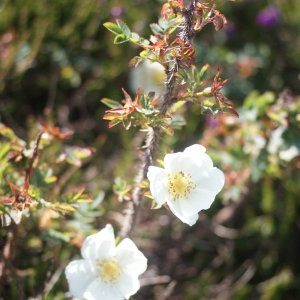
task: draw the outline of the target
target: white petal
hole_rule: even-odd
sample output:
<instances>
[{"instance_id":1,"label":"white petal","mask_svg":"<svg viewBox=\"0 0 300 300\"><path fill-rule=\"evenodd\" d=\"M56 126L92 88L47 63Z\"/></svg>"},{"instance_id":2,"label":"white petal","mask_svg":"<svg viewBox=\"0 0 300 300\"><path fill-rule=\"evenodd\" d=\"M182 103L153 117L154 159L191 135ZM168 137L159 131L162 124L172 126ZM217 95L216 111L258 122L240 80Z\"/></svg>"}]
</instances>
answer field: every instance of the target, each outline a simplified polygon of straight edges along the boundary
<instances>
[{"instance_id":1,"label":"white petal","mask_svg":"<svg viewBox=\"0 0 300 300\"><path fill-rule=\"evenodd\" d=\"M114 232L112 226L108 223L105 228L101 230L96 234L94 234L86 238L83 244L81 251L83 258L94 261L98 259L101 260L105 258L113 256L115 252L115 241Z\"/></svg>"},{"instance_id":2,"label":"white petal","mask_svg":"<svg viewBox=\"0 0 300 300\"><path fill-rule=\"evenodd\" d=\"M124 300L124 298L122 294L119 290L117 284L115 285L104 283L102 281L98 280L94 280L87 288L85 293L84 294L84 298L87 300Z\"/></svg>"},{"instance_id":3,"label":"white petal","mask_svg":"<svg viewBox=\"0 0 300 300\"><path fill-rule=\"evenodd\" d=\"M225 179L224 173L220 170L219 169L214 167L215 168L204 170L206 171L200 172L195 176L195 174L193 178L193 179L199 189L202 189L216 193L220 192L224 185Z\"/></svg>"},{"instance_id":4,"label":"white petal","mask_svg":"<svg viewBox=\"0 0 300 300\"><path fill-rule=\"evenodd\" d=\"M187 147L184 151L184 153L189 155L190 156L201 156L206 152L206 148L203 146L198 144L194 144L194 145Z\"/></svg>"},{"instance_id":5,"label":"white petal","mask_svg":"<svg viewBox=\"0 0 300 300\"><path fill-rule=\"evenodd\" d=\"M211 168L213 167L213 163L211 159L205 152L206 152L206 148L201 145L197 144L187 147L184 151L185 154L189 155L194 162L196 164L203 169L204 168Z\"/></svg>"},{"instance_id":6,"label":"white petal","mask_svg":"<svg viewBox=\"0 0 300 300\"><path fill-rule=\"evenodd\" d=\"M147 268L147 259L141 251L139 251L135 244L128 238L126 238L117 246L116 251L116 257L118 262L123 269L125 269L132 274L137 278L140 274L144 273Z\"/></svg>"},{"instance_id":7,"label":"white petal","mask_svg":"<svg viewBox=\"0 0 300 300\"><path fill-rule=\"evenodd\" d=\"M89 262L85 260L75 260L77 261L73 261L68 264L65 270L65 274L69 284L69 289L72 295L78 298L83 299L83 295L85 291L88 286L96 277L96 272L94 266Z\"/></svg>"},{"instance_id":8,"label":"white petal","mask_svg":"<svg viewBox=\"0 0 300 300\"><path fill-rule=\"evenodd\" d=\"M176 217L178 217L182 222L187 224L191 226L195 224L198 219L198 214L196 214L189 216L185 216L181 213L182 214L178 214L178 212L173 209L171 205L169 205L170 209Z\"/></svg>"},{"instance_id":9,"label":"white petal","mask_svg":"<svg viewBox=\"0 0 300 300\"><path fill-rule=\"evenodd\" d=\"M124 273L119 277L118 287L120 291L123 295L125 299L129 299L130 296L135 294L139 289L140 287L140 283L137 277L131 276L130 274Z\"/></svg>"},{"instance_id":10,"label":"white petal","mask_svg":"<svg viewBox=\"0 0 300 300\"><path fill-rule=\"evenodd\" d=\"M195 212L199 213L198 212L204 209L208 209L214 201L216 194L212 192L206 190L198 189L197 189L190 193L188 199L181 199L178 201L183 215L186 216L191 216L195 214Z\"/></svg>"},{"instance_id":11,"label":"white petal","mask_svg":"<svg viewBox=\"0 0 300 300\"><path fill-rule=\"evenodd\" d=\"M150 166L148 170L147 176L150 182L150 190L156 202L161 205L165 203L167 199L167 174L165 170L161 168Z\"/></svg>"},{"instance_id":12,"label":"white petal","mask_svg":"<svg viewBox=\"0 0 300 300\"><path fill-rule=\"evenodd\" d=\"M167 173L171 173L172 174L177 173L181 170L179 164L181 163L179 163L182 158L182 152L180 152L176 153L166 154L164 158L164 167Z\"/></svg>"},{"instance_id":13,"label":"white petal","mask_svg":"<svg viewBox=\"0 0 300 300\"><path fill-rule=\"evenodd\" d=\"M169 198L167 202L169 207L170 207L171 210L177 217L182 216L183 216L183 213L179 204L178 198L175 202L172 198Z\"/></svg>"}]
</instances>

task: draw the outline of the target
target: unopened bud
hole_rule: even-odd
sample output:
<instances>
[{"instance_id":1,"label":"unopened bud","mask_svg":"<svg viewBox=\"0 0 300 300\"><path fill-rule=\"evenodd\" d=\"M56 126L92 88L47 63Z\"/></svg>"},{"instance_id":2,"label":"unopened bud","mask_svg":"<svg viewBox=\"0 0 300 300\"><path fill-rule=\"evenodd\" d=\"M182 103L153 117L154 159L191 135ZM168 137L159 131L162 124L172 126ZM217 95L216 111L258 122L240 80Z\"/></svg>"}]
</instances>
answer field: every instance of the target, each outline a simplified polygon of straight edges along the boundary
<instances>
[{"instance_id":1,"label":"unopened bud","mask_svg":"<svg viewBox=\"0 0 300 300\"><path fill-rule=\"evenodd\" d=\"M208 87L206 88L201 92L196 94L206 97L213 97L213 94L211 90L211 87Z\"/></svg>"}]
</instances>

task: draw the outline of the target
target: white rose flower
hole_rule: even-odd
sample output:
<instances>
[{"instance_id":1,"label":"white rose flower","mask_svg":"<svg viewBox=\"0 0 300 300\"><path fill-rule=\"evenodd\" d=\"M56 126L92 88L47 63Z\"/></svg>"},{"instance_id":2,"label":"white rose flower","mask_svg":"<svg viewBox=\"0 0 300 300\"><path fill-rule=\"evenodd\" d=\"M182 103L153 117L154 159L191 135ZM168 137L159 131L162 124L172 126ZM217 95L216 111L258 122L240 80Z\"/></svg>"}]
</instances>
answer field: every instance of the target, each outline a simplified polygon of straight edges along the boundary
<instances>
[{"instance_id":1,"label":"white rose flower","mask_svg":"<svg viewBox=\"0 0 300 300\"><path fill-rule=\"evenodd\" d=\"M91 300L120 300L129 299L129 297L137 292L140 287L138 276L147 270L147 259L131 240L127 238L120 242L118 246L115 245L115 239L112 226L109 223L104 229L86 238L82 247L81 252L83 259L72 261L66 268L65 273L68 281L71 294L77 298Z\"/></svg>"},{"instance_id":2,"label":"white rose flower","mask_svg":"<svg viewBox=\"0 0 300 300\"><path fill-rule=\"evenodd\" d=\"M147 176L150 182L150 190L156 202L160 205L167 203L171 211L183 222L193 226L198 218L198 212L204 209L208 209L214 201L216 194L220 192L224 184L224 173L213 165L211 158L205 153L206 148L200 145L192 145L182 152L171 154L167 154L164 159L164 169L158 167L150 166L148 170Z\"/></svg>"},{"instance_id":3,"label":"white rose flower","mask_svg":"<svg viewBox=\"0 0 300 300\"><path fill-rule=\"evenodd\" d=\"M152 91L155 92L156 98L160 94L162 94L164 90L164 83L166 76L164 68L160 63L156 62L151 63L149 60L145 60L139 64L136 68L131 68L130 79L130 88L135 92L139 88L143 89L146 94Z\"/></svg>"}]
</instances>

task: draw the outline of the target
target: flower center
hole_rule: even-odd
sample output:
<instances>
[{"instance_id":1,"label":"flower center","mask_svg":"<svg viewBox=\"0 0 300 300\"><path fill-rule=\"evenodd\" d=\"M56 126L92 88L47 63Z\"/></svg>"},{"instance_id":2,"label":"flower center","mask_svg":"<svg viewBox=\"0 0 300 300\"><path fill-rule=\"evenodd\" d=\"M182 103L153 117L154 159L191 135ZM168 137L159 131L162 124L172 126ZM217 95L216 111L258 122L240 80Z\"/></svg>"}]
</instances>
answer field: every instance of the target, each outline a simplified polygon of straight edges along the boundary
<instances>
[{"instance_id":1,"label":"flower center","mask_svg":"<svg viewBox=\"0 0 300 300\"><path fill-rule=\"evenodd\" d=\"M118 281L118 279L122 272L122 269L117 262L115 258L110 258L112 259L105 259L97 263L99 277L103 282L108 283L112 283L116 284Z\"/></svg>"},{"instance_id":2,"label":"flower center","mask_svg":"<svg viewBox=\"0 0 300 300\"><path fill-rule=\"evenodd\" d=\"M185 173L181 171L178 174L174 175L168 174L168 179L169 185L168 192L173 198L175 200L179 198L183 198L188 199L188 195L190 194L191 190L196 188L196 185L192 179L192 177L189 173Z\"/></svg>"}]
</instances>

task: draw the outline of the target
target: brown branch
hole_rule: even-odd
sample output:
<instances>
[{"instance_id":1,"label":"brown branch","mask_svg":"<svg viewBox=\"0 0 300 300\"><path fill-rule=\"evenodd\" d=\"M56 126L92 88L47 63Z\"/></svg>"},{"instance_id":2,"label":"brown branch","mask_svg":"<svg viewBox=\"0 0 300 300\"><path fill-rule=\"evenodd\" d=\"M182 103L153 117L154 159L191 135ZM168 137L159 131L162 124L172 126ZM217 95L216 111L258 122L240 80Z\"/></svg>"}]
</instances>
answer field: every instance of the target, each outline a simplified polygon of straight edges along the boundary
<instances>
[{"instance_id":1,"label":"brown branch","mask_svg":"<svg viewBox=\"0 0 300 300\"><path fill-rule=\"evenodd\" d=\"M38 149L39 143L41 139L41 137L43 133L43 131L40 131L37 136L34 147L33 154L31 158L27 169L26 170L26 180L29 180L29 178L31 175L33 168L34 163L38 156Z\"/></svg>"},{"instance_id":2,"label":"brown branch","mask_svg":"<svg viewBox=\"0 0 300 300\"><path fill-rule=\"evenodd\" d=\"M128 236L137 222L139 211L139 206L143 196L143 192L139 185L142 180L147 178L147 174L149 166L153 165L156 153L158 149L161 136L161 129L158 125L149 129L145 144L146 150L143 154L143 164L135 179L136 185L135 189L133 191L133 201L128 204L124 223L118 235L122 238ZM166 89L163 95L163 100L158 114L165 115L171 107L177 100L177 89L179 82L177 82L177 74L181 66L181 61L177 59L174 61L169 63L169 68L165 71L167 76L165 86L166 84ZM184 15L184 19L179 36L186 43L190 44L196 33L192 26L195 7L197 0L192 0Z\"/></svg>"}]
</instances>

